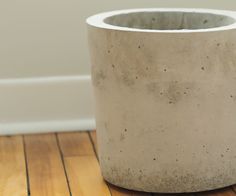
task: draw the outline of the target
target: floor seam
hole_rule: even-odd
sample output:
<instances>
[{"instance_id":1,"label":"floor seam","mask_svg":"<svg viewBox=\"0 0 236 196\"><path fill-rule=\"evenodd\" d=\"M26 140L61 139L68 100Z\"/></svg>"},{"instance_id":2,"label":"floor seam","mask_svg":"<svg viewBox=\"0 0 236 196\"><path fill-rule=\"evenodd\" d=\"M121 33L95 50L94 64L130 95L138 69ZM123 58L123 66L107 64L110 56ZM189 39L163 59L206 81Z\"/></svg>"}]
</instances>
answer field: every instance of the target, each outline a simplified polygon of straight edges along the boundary
<instances>
[{"instance_id":1,"label":"floor seam","mask_svg":"<svg viewBox=\"0 0 236 196\"><path fill-rule=\"evenodd\" d=\"M94 142L91 135L91 131L87 131L88 135L90 139L90 141L92 145L96 158L99 164L99 160L97 152L95 146ZM111 196L112 196L112 192L108 183L107 186L109 190Z\"/></svg>"},{"instance_id":2,"label":"floor seam","mask_svg":"<svg viewBox=\"0 0 236 196\"><path fill-rule=\"evenodd\" d=\"M26 171L26 176L27 190L27 195L30 196L31 195L30 192L30 187L29 172L28 168L27 155L26 150L25 137L26 136L22 135L23 144L24 154L25 163Z\"/></svg>"},{"instance_id":3,"label":"floor seam","mask_svg":"<svg viewBox=\"0 0 236 196\"><path fill-rule=\"evenodd\" d=\"M68 189L70 196L72 196L72 192L71 191L69 180L66 170L65 163L61 147L60 146L59 140L58 137L58 133L55 133L56 138L56 142L59 150L60 156L62 162L63 168L65 175L67 183Z\"/></svg>"},{"instance_id":4,"label":"floor seam","mask_svg":"<svg viewBox=\"0 0 236 196\"><path fill-rule=\"evenodd\" d=\"M89 138L93 148L93 150L98 161L99 163L99 160L98 155L96 150L95 145L90 132L88 131L87 131Z\"/></svg>"}]
</instances>

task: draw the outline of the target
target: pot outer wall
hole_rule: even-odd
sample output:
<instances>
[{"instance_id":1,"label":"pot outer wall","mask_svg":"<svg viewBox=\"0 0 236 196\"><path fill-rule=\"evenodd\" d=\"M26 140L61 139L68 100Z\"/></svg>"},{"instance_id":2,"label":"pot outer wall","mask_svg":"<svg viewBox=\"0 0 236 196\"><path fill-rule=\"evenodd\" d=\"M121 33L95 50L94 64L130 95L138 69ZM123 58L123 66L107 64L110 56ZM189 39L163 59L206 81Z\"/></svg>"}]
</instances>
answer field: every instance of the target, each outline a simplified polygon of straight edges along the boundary
<instances>
[{"instance_id":1,"label":"pot outer wall","mask_svg":"<svg viewBox=\"0 0 236 196\"><path fill-rule=\"evenodd\" d=\"M103 177L111 183L129 189L151 192L160 192L171 193L204 191L224 187L236 183L236 56L236 30L211 31L213 32L166 33L134 32L104 29L90 26L88 28L92 67L92 76L96 106L96 117L100 164Z\"/></svg>"}]
</instances>

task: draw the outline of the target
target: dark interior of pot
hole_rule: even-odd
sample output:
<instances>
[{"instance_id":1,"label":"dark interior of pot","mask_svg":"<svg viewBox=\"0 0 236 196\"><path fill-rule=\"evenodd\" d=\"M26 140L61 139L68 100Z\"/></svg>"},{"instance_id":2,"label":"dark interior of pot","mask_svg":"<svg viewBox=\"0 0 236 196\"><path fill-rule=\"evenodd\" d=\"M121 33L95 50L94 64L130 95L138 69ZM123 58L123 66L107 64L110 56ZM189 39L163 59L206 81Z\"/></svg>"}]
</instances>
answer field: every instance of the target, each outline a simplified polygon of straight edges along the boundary
<instances>
[{"instance_id":1,"label":"dark interior of pot","mask_svg":"<svg viewBox=\"0 0 236 196\"><path fill-rule=\"evenodd\" d=\"M124 14L114 15L105 19L104 22L111 25L139 29L162 30L179 30L190 29L188 30L195 29L204 29L220 27L229 25L234 23L235 21L234 19L228 16L209 13L187 12L178 12L160 11L155 12L137 12Z\"/></svg>"}]
</instances>

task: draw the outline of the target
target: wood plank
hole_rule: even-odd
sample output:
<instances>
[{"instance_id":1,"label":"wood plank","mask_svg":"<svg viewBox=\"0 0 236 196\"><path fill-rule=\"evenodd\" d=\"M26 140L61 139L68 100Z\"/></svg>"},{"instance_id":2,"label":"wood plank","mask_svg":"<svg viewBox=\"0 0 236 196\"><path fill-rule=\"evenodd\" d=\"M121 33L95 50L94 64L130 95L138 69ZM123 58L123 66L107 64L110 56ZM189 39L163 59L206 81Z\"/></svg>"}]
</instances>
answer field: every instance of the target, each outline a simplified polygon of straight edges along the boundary
<instances>
[{"instance_id":1,"label":"wood plank","mask_svg":"<svg viewBox=\"0 0 236 196\"><path fill-rule=\"evenodd\" d=\"M112 194L112 196L149 196L152 194L140 192L136 191L132 191L121 188L118 187L108 183L109 188ZM89 132L89 133L92 139L92 141L94 145L96 153L97 153L97 148L98 148L97 144L96 131L93 131Z\"/></svg>"},{"instance_id":2,"label":"wood plank","mask_svg":"<svg viewBox=\"0 0 236 196\"><path fill-rule=\"evenodd\" d=\"M24 151L24 147L23 140L22 136L13 136L9 137L0 137L0 195L5 196L26 196L27 194L27 184L25 160Z\"/></svg>"},{"instance_id":3,"label":"wood plank","mask_svg":"<svg viewBox=\"0 0 236 196\"><path fill-rule=\"evenodd\" d=\"M94 155L94 152L92 144L91 144L89 136L87 132L73 132L71 133L59 133L57 134L61 149L64 157L71 156Z\"/></svg>"},{"instance_id":4,"label":"wood plank","mask_svg":"<svg viewBox=\"0 0 236 196\"><path fill-rule=\"evenodd\" d=\"M29 179L30 189L31 196L41 196L45 195L52 196L70 196L69 191L62 161L57 143L55 134L43 134L41 135L28 135L24 137L25 141L25 144L28 168Z\"/></svg>"},{"instance_id":5,"label":"wood plank","mask_svg":"<svg viewBox=\"0 0 236 196\"><path fill-rule=\"evenodd\" d=\"M74 196L96 196L109 196L111 195L106 183L103 179L101 175L99 166L96 157L91 155L89 156L65 157L65 164L67 173L69 180L70 185L72 194Z\"/></svg>"},{"instance_id":6,"label":"wood plank","mask_svg":"<svg viewBox=\"0 0 236 196\"><path fill-rule=\"evenodd\" d=\"M64 158L66 171L68 177L72 195L75 196L85 196L89 195L104 196L110 196L110 192L108 187L106 183L103 179L101 175L99 166L88 132L79 132L75 133L59 133L58 136L59 144Z\"/></svg>"}]
</instances>

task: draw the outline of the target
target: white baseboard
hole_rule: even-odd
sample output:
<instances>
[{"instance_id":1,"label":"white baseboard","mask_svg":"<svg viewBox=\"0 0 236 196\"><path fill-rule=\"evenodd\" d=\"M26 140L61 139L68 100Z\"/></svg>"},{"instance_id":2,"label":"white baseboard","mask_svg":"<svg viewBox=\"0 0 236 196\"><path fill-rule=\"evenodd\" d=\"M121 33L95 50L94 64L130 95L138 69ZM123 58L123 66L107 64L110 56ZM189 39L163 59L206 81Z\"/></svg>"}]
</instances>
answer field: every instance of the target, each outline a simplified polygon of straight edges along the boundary
<instances>
[{"instance_id":1,"label":"white baseboard","mask_svg":"<svg viewBox=\"0 0 236 196\"><path fill-rule=\"evenodd\" d=\"M29 78L7 79L0 79L0 135L31 133L53 132L62 131L89 130L95 129L95 124L93 108L93 98L91 84L91 80L89 76L59 76L55 77Z\"/></svg>"}]
</instances>

